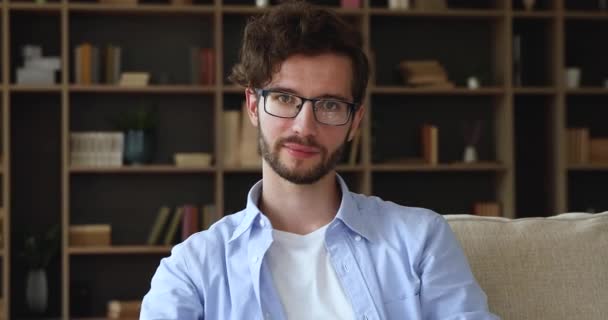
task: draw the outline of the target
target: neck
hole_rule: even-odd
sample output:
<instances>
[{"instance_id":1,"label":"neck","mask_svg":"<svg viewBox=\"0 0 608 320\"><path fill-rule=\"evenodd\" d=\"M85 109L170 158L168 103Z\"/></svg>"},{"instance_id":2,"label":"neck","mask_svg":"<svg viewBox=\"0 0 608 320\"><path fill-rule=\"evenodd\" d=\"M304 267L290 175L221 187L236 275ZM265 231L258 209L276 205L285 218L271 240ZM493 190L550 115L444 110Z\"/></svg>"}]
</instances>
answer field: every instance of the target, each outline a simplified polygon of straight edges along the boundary
<instances>
[{"instance_id":1,"label":"neck","mask_svg":"<svg viewBox=\"0 0 608 320\"><path fill-rule=\"evenodd\" d=\"M258 205L261 210L270 220L274 229L303 235L314 231L332 221L338 210L340 203L340 191L336 181L335 173L331 172L313 184L300 185L292 183L279 176L264 162L263 171L262 191Z\"/></svg>"}]
</instances>

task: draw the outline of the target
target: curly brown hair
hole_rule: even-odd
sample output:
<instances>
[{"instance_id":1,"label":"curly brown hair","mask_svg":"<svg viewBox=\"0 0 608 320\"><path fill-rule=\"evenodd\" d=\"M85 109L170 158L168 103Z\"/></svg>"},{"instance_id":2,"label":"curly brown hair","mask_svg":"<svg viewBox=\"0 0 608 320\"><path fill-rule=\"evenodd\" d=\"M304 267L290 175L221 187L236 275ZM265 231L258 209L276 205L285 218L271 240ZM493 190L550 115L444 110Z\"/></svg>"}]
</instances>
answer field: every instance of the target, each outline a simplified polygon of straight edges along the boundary
<instances>
[{"instance_id":1,"label":"curly brown hair","mask_svg":"<svg viewBox=\"0 0 608 320\"><path fill-rule=\"evenodd\" d=\"M368 60L362 48L362 34L330 10L315 6L303 1L287 1L279 5L273 7L263 14L252 18L247 24L244 31L244 38L240 53L240 62L233 67L229 80L246 87L261 88L270 82L273 75L287 58L295 54L315 55L330 52L346 56L351 59L353 68L352 94L355 102L360 103L364 97L369 75L369 65Z\"/></svg>"}]
</instances>

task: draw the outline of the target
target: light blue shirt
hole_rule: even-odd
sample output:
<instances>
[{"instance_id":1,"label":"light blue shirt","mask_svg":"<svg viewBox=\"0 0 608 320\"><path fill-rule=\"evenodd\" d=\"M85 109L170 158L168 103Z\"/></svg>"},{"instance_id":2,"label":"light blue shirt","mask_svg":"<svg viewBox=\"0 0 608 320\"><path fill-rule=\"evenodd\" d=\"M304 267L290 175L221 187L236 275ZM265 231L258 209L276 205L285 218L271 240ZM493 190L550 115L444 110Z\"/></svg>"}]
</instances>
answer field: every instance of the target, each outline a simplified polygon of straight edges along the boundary
<instances>
[{"instance_id":1,"label":"light blue shirt","mask_svg":"<svg viewBox=\"0 0 608 320\"><path fill-rule=\"evenodd\" d=\"M352 305L356 319L370 320L383 319L435 319L447 320L499 319L488 311L486 296L476 282L463 252L448 224L441 215L425 209L405 207L387 201L350 192L342 179L337 176L342 193L341 203L335 219L328 226L325 237L325 245L340 283ZM243 319L285 319L283 307L274 286L265 255L273 241L271 222L257 207L262 187L261 180L249 191L246 209L225 217L208 230L197 233L173 248L170 257L163 258L151 282L151 288L143 300L140 319L210 319L214 320Z\"/></svg>"}]
</instances>

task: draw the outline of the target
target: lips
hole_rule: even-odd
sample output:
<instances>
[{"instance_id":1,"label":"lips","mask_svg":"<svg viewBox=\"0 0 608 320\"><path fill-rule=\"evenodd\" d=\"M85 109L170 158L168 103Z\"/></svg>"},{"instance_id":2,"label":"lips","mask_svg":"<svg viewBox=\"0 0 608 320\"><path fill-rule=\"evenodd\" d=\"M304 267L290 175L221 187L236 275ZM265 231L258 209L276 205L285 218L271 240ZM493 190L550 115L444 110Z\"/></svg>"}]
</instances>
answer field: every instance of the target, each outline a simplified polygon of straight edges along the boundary
<instances>
[{"instance_id":1,"label":"lips","mask_svg":"<svg viewBox=\"0 0 608 320\"><path fill-rule=\"evenodd\" d=\"M285 143L283 145L291 155L297 158L308 158L312 157L316 155L320 152L319 148L312 147L295 143Z\"/></svg>"}]
</instances>

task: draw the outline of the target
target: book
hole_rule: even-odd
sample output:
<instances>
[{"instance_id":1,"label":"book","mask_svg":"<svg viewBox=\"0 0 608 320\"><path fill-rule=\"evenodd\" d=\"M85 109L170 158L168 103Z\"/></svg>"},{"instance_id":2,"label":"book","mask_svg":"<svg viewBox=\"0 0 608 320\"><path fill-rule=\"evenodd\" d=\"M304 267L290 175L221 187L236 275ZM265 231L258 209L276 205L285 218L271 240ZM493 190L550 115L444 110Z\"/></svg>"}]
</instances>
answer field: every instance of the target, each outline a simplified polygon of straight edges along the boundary
<instances>
[{"instance_id":1,"label":"book","mask_svg":"<svg viewBox=\"0 0 608 320\"><path fill-rule=\"evenodd\" d=\"M199 231L200 226L199 221L199 211L197 207L192 205L184 205L183 208L182 230L181 239L183 241L193 234Z\"/></svg>"},{"instance_id":2,"label":"book","mask_svg":"<svg viewBox=\"0 0 608 320\"><path fill-rule=\"evenodd\" d=\"M240 145L239 142L239 131L240 117L241 111L229 110L227 111L223 111L222 117L223 133L223 147L224 165L229 167L232 166L239 166L239 153L238 149Z\"/></svg>"},{"instance_id":3,"label":"book","mask_svg":"<svg viewBox=\"0 0 608 320\"><path fill-rule=\"evenodd\" d=\"M107 224L92 224L88 225L70 225L68 233L69 233L69 246L109 246L111 243L111 225Z\"/></svg>"},{"instance_id":4,"label":"book","mask_svg":"<svg viewBox=\"0 0 608 320\"><path fill-rule=\"evenodd\" d=\"M434 165L438 165L438 128L435 126L427 124L424 124L421 129L421 136L422 154L423 158L427 164Z\"/></svg>"},{"instance_id":5,"label":"book","mask_svg":"<svg viewBox=\"0 0 608 320\"><path fill-rule=\"evenodd\" d=\"M141 306L141 300L126 300L122 301L118 300L109 300L107 306L107 317L110 319L138 319L139 317Z\"/></svg>"},{"instance_id":6,"label":"book","mask_svg":"<svg viewBox=\"0 0 608 320\"><path fill-rule=\"evenodd\" d=\"M595 163L608 163L608 138L592 138L589 143L590 153L589 158L590 162Z\"/></svg>"},{"instance_id":7,"label":"book","mask_svg":"<svg viewBox=\"0 0 608 320\"><path fill-rule=\"evenodd\" d=\"M214 223L219 220L219 216L217 214L216 208L214 204L205 204L207 205L202 206L201 213L202 218L201 221L202 221L201 228L203 230L207 230Z\"/></svg>"},{"instance_id":8,"label":"book","mask_svg":"<svg viewBox=\"0 0 608 320\"><path fill-rule=\"evenodd\" d=\"M147 72L126 72L122 73L119 81L119 85L122 86L147 86L149 82L150 76L151 75Z\"/></svg>"},{"instance_id":9,"label":"book","mask_svg":"<svg viewBox=\"0 0 608 320\"><path fill-rule=\"evenodd\" d=\"M487 216L500 217L501 213L500 204L496 202L476 202L473 206L473 214L481 216Z\"/></svg>"},{"instance_id":10,"label":"book","mask_svg":"<svg viewBox=\"0 0 608 320\"><path fill-rule=\"evenodd\" d=\"M361 141L361 129L358 129L352 141L351 142L350 150L348 162L349 165L356 165L360 147Z\"/></svg>"},{"instance_id":11,"label":"book","mask_svg":"<svg viewBox=\"0 0 608 320\"><path fill-rule=\"evenodd\" d=\"M166 225L169 218L171 212L170 208L166 206L162 206L158 211L157 215L148 237L147 242L148 245L155 245L159 243L160 237L165 225Z\"/></svg>"},{"instance_id":12,"label":"book","mask_svg":"<svg viewBox=\"0 0 608 320\"><path fill-rule=\"evenodd\" d=\"M341 0L341 7L344 8L349 8L353 9L360 8L361 6L361 0Z\"/></svg>"},{"instance_id":13,"label":"book","mask_svg":"<svg viewBox=\"0 0 608 320\"><path fill-rule=\"evenodd\" d=\"M177 207L175 211L172 218L171 217L170 223L167 228L163 242L164 245L169 245L173 244L173 242L176 236L178 229L178 228L183 217L184 211L185 210L181 207Z\"/></svg>"},{"instance_id":14,"label":"book","mask_svg":"<svg viewBox=\"0 0 608 320\"><path fill-rule=\"evenodd\" d=\"M209 153L195 152L190 153L178 153L174 154L174 162L177 167L206 167L211 165L212 155Z\"/></svg>"},{"instance_id":15,"label":"book","mask_svg":"<svg viewBox=\"0 0 608 320\"><path fill-rule=\"evenodd\" d=\"M240 128L240 148L238 148L240 165L243 166L249 166L260 167L262 163L261 157L258 153L258 130L251 122L248 114L246 102L245 100L242 105L242 110L240 116L241 123Z\"/></svg>"}]
</instances>

